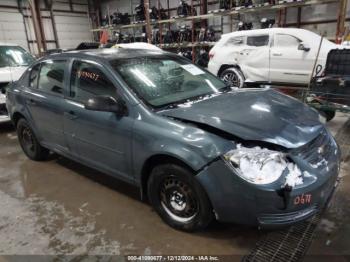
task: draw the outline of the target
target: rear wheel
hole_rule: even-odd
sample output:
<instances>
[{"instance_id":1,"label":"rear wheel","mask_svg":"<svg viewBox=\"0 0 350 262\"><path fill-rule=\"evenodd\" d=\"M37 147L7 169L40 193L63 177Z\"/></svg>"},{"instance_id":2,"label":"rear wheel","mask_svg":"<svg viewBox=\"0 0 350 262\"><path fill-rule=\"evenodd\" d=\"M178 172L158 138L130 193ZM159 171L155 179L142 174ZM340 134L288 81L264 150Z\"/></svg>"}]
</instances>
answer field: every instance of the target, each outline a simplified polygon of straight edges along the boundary
<instances>
[{"instance_id":1,"label":"rear wheel","mask_svg":"<svg viewBox=\"0 0 350 262\"><path fill-rule=\"evenodd\" d=\"M239 69L234 67L231 67L226 69L218 76L226 83L231 85L231 86L239 88L243 88L245 79L243 74Z\"/></svg>"},{"instance_id":2,"label":"rear wheel","mask_svg":"<svg viewBox=\"0 0 350 262\"><path fill-rule=\"evenodd\" d=\"M330 121L335 117L336 113L337 112L330 110L325 110L324 112L323 110L324 115L325 115L327 123L328 122Z\"/></svg>"},{"instance_id":3,"label":"rear wheel","mask_svg":"<svg viewBox=\"0 0 350 262\"><path fill-rule=\"evenodd\" d=\"M24 152L27 156L29 158L36 161L46 160L49 155L49 150L41 146L38 141L33 131L25 119L24 120L23 118L18 121L17 126L17 133L20 144Z\"/></svg>"},{"instance_id":4,"label":"rear wheel","mask_svg":"<svg viewBox=\"0 0 350 262\"><path fill-rule=\"evenodd\" d=\"M156 167L153 169L148 182L148 196L151 203L157 212L166 223L175 228L186 231L192 231L204 228L210 223L213 218L213 214L209 199L201 186L190 171L181 166L173 164L165 164Z\"/></svg>"}]
</instances>

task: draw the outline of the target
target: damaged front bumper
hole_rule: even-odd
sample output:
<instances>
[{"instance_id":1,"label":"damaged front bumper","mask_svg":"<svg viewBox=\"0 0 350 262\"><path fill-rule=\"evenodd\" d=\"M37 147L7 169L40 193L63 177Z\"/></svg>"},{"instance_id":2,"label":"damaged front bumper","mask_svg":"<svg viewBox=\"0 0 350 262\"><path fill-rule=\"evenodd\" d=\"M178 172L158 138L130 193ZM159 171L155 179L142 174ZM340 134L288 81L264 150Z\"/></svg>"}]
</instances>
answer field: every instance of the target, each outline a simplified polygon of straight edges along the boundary
<instances>
[{"instance_id":1,"label":"damaged front bumper","mask_svg":"<svg viewBox=\"0 0 350 262\"><path fill-rule=\"evenodd\" d=\"M327 165L312 166L305 164L301 156L296 156L294 160L303 170L308 172L309 176L304 178L303 183L292 188L285 187L285 176L283 176L275 182L267 185L258 185L247 182L234 173L224 160L219 159L208 166L195 176L206 191L211 202L217 218L220 222L225 222L242 224L264 228L273 228L290 225L308 218L312 216L325 205L332 194L338 177L340 162L340 153L337 145L334 143L327 149L331 151L327 156Z\"/></svg>"}]
</instances>

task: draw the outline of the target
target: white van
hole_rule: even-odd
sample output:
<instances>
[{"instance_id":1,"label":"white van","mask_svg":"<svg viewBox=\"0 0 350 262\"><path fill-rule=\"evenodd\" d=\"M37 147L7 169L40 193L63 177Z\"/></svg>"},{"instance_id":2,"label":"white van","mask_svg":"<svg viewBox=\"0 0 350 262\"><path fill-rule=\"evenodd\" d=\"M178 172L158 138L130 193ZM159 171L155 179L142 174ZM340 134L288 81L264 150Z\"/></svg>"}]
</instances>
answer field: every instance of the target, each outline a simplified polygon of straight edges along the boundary
<instances>
[{"instance_id":1,"label":"white van","mask_svg":"<svg viewBox=\"0 0 350 262\"><path fill-rule=\"evenodd\" d=\"M10 120L7 113L6 106L6 87L11 83L18 80L22 75L27 68L34 60L34 59L26 50L16 44L0 43L0 123L5 122Z\"/></svg>"}]
</instances>

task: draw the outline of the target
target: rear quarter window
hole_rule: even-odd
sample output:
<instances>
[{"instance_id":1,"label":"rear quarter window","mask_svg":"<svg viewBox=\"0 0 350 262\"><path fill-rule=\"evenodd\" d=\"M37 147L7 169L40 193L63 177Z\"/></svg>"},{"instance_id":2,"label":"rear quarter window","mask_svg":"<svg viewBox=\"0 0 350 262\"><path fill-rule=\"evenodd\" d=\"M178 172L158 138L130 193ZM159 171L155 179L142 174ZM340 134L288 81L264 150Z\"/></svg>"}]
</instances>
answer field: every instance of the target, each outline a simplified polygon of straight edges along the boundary
<instances>
[{"instance_id":1,"label":"rear quarter window","mask_svg":"<svg viewBox=\"0 0 350 262\"><path fill-rule=\"evenodd\" d=\"M244 44L244 37L240 36L240 37L235 36L237 37L232 37L227 40L225 44L227 46L239 46Z\"/></svg>"},{"instance_id":2,"label":"rear quarter window","mask_svg":"<svg viewBox=\"0 0 350 262\"><path fill-rule=\"evenodd\" d=\"M260 47L263 46L267 46L269 42L269 35L261 35L257 36L248 36L247 39L247 45L250 46Z\"/></svg>"}]
</instances>

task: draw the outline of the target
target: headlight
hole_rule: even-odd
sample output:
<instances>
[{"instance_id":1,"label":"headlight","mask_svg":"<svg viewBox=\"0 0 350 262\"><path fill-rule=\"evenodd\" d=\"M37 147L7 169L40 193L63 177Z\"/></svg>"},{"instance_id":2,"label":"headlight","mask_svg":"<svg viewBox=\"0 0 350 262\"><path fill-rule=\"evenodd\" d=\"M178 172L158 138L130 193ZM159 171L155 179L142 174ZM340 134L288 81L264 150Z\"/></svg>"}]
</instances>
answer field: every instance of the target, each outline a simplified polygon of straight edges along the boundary
<instances>
[{"instance_id":1,"label":"headlight","mask_svg":"<svg viewBox=\"0 0 350 262\"><path fill-rule=\"evenodd\" d=\"M228 163L230 167L234 169L239 176L250 183L263 185L272 183L278 180L286 170L287 173L285 185L295 186L302 183L302 173L298 167L295 164L288 161L284 153L263 148L258 147L248 148L238 145L236 149L230 151L224 155L224 160Z\"/></svg>"}]
</instances>

